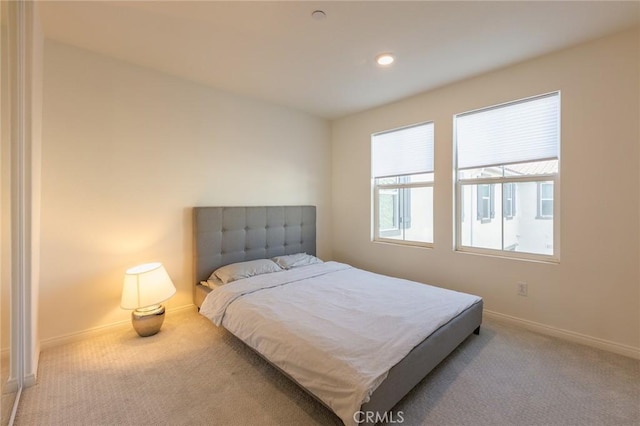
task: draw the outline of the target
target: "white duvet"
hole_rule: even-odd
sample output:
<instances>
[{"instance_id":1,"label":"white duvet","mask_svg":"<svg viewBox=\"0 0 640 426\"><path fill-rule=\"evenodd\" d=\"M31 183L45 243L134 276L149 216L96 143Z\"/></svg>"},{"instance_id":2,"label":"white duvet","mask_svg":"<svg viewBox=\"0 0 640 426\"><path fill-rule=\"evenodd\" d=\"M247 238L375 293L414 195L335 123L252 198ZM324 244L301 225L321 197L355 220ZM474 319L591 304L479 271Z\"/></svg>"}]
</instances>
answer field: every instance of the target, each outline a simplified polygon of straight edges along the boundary
<instances>
[{"instance_id":1,"label":"white duvet","mask_svg":"<svg viewBox=\"0 0 640 426\"><path fill-rule=\"evenodd\" d=\"M255 276L230 283L211 291L202 304L200 312L218 326L223 326L284 371L333 410L346 425L355 424L354 415L387 375L388 371L429 335L480 299L476 296L363 271L342 263L327 262L284 271Z\"/></svg>"}]
</instances>

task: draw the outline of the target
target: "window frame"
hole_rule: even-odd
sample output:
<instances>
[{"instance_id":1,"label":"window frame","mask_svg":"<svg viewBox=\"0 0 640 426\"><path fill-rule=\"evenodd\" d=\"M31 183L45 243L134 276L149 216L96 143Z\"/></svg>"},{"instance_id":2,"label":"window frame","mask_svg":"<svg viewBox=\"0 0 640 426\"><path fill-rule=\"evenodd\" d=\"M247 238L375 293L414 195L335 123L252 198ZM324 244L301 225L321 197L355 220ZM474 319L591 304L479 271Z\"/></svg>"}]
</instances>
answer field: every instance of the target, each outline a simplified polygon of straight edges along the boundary
<instances>
[{"instance_id":1,"label":"window frame","mask_svg":"<svg viewBox=\"0 0 640 426\"><path fill-rule=\"evenodd\" d=\"M452 126L453 134L453 172L454 208L453 215L455 236L454 237L454 252L485 255L510 259L537 261L553 263L560 263L561 246L560 237L561 233L560 212L561 141L561 94L560 90L489 106L454 114ZM557 94L559 106L558 117L559 124L558 135L558 152L557 156L558 166L557 173L520 176L497 176L461 179L458 164L458 147L456 127L456 117L493 108L497 108ZM539 183L553 181L553 215L545 218L553 221L553 241L554 249L552 255L512 251L504 247L500 249L494 249L462 245L462 225L464 217L463 202L463 185L470 185L501 184L499 185L535 182ZM501 238L504 239L504 228L505 220L503 203L502 207ZM540 192L537 198L537 213L540 213ZM504 186L502 187L502 196L504 202ZM538 193L541 187L538 183ZM514 195L514 204L516 199Z\"/></svg>"},{"instance_id":2,"label":"window frame","mask_svg":"<svg viewBox=\"0 0 640 426\"><path fill-rule=\"evenodd\" d=\"M430 242L393 238L389 238L381 235L379 224L380 192L386 190L398 190L398 198L396 202L399 214L398 223L398 232L402 233L406 222L403 218L403 211L407 206L406 194L410 194L409 190L415 188L432 188L432 208L435 203L434 189L435 181L435 170L425 173L418 173L406 175L389 176L386 178L394 178L398 181L395 183L378 183L378 179L386 179L373 177L371 172L372 208L371 214L372 220L371 241L376 242L388 243L407 246L433 248L435 240L435 234ZM373 133L371 136L372 140L375 135L380 134L398 131L418 126L432 124L434 134L432 143L433 149L432 155L435 156L435 122L430 120ZM415 182L410 182L410 177L424 174L430 174L433 178L430 180ZM434 211L432 210L431 214L433 218L433 235L435 233L435 224ZM394 232L390 229L382 232ZM373 161L373 155L371 157Z\"/></svg>"},{"instance_id":3,"label":"window frame","mask_svg":"<svg viewBox=\"0 0 640 426\"><path fill-rule=\"evenodd\" d=\"M382 242L412 246L433 247L434 242L430 242L391 238L380 235L379 220L379 198L381 190L395 189L399 189L398 198L399 215L398 222L398 232L402 233L405 222L403 212L406 207L406 193L408 189L417 188L434 188L434 181L408 183L386 184L378 184L375 182L376 178L373 178L374 181L373 186L374 199L373 208L373 235L372 240L375 242ZM382 232L390 232L393 230L386 230Z\"/></svg>"},{"instance_id":4,"label":"window frame","mask_svg":"<svg viewBox=\"0 0 640 426\"><path fill-rule=\"evenodd\" d=\"M511 220L515 218L517 214L517 185L511 182L503 184L502 189L502 199L503 197L502 206L503 212L502 217L506 220ZM506 192L505 188L511 188Z\"/></svg>"}]
</instances>

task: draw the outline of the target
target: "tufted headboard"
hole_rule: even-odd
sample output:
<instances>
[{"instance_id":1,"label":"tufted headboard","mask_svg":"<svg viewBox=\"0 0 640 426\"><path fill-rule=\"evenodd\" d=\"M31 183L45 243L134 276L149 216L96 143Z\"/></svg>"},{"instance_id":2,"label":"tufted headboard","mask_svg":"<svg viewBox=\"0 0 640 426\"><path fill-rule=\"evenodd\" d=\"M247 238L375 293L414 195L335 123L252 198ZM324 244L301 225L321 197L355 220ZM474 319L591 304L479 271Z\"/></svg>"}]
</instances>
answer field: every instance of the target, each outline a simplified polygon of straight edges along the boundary
<instances>
[{"instance_id":1,"label":"tufted headboard","mask_svg":"<svg viewBox=\"0 0 640 426\"><path fill-rule=\"evenodd\" d=\"M267 206L265 207L194 207L194 230L195 252L196 284L207 279L214 270L221 266L232 263L263 258L269 258L280 255L303 252L316 255L316 206Z\"/></svg>"}]
</instances>

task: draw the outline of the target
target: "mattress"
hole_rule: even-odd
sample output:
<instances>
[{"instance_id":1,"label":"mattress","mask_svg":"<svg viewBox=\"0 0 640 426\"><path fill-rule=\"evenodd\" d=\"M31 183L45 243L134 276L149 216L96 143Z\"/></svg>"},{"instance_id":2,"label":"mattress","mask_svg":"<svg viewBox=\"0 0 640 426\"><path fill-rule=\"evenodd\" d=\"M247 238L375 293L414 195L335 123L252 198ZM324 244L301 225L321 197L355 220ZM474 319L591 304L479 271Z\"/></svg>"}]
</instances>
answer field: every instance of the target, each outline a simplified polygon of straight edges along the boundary
<instances>
[{"instance_id":1,"label":"mattress","mask_svg":"<svg viewBox=\"0 0 640 426\"><path fill-rule=\"evenodd\" d=\"M200 312L216 324L223 326L283 371L337 414L345 424L355 424L354 414L368 401L372 394L385 379L392 368L433 333L472 306L482 302L479 297L364 271L339 262L328 262L285 271L256 276L214 288L204 299Z\"/></svg>"}]
</instances>

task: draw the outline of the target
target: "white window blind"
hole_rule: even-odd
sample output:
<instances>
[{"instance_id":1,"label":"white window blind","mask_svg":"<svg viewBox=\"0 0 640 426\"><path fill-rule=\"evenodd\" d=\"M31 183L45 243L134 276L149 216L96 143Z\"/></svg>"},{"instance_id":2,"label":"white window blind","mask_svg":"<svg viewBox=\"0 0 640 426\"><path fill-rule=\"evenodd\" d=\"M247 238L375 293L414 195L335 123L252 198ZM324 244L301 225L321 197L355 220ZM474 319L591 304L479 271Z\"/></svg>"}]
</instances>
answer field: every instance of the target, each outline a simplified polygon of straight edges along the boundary
<instances>
[{"instance_id":1,"label":"white window blind","mask_svg":"<svg viewBox=\"0 0 640 426\"><path fill-rule=\"evenodd\" d=\"M559 101L559 92L525 100L472 112L457 115L455 121L458 162L458 169L466 169L554 159L558 159L559 143Z\"/></svg>"},{"instance_id":2,"label":"white window blind","mask_svg":"<svg viewBox=\"0 0 640 426\"><path fill-rule=\"evenodd\" d=\"M409 175L434 172L434 124L430 122L372 135L372 173L374 178Z\"/></svg>"}]
</instances>

